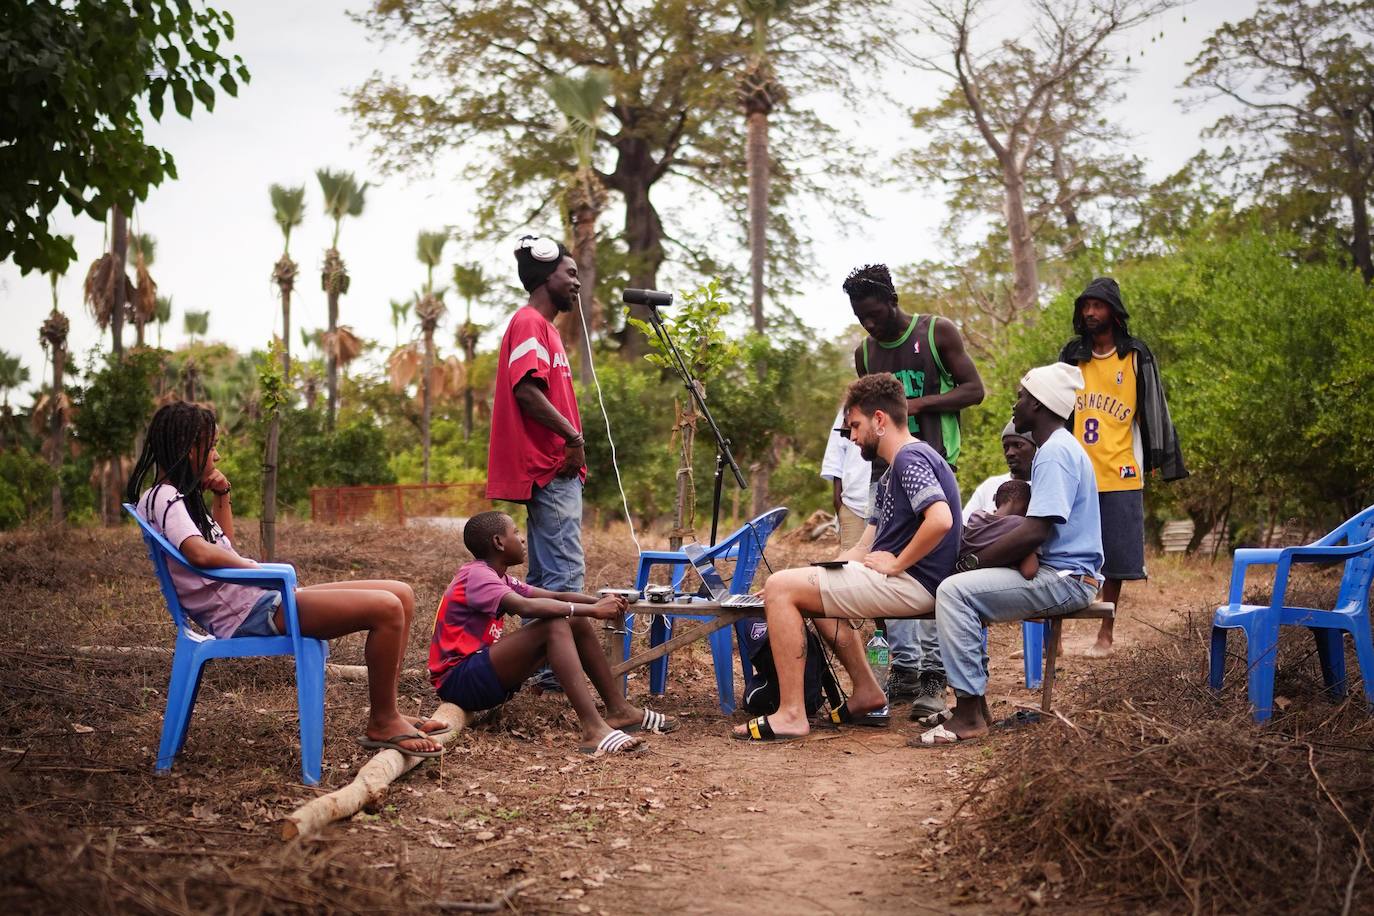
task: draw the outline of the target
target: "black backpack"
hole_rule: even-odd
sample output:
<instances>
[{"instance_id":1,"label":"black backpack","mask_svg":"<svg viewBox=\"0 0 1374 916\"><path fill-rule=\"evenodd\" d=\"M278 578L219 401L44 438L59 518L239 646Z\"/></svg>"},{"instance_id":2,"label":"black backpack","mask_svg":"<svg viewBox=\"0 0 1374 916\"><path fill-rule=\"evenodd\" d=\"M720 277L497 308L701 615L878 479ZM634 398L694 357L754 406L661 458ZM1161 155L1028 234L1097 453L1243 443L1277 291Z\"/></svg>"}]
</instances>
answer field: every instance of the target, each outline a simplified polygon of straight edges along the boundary
<instances>
[{"instance_id":1,"label":"black backpack","mask_svg":"<svg viewBox=\"0 0 1374 916\"><path fill-rule=\"evenodd\" d=\"M771 651L766 622L762 617L743 618L737 627L742 653L750 661L756 672L751 684L747 684L743 704L746 711L755 716L769 715L778 709L780 698L776 670ZM829 702L831 708L839 708L845 699L834 676L829 656L824 645L808 620L806 624L806 661L804 675L804 693L807 716L814 716L824 702Z\"/></svg>"}]
</instances>

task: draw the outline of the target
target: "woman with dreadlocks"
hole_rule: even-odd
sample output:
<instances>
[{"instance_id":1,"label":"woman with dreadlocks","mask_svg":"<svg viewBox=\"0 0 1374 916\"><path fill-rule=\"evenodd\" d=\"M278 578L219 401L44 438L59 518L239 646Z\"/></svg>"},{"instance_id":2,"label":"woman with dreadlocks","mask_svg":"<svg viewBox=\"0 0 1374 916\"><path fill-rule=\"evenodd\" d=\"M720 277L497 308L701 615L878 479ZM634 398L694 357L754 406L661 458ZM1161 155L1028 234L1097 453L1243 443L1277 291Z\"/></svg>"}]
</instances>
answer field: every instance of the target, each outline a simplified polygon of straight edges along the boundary
<instances>
[{"instance_id":1,"label":"woman with dreadlocks","mask_svg":"<svg viewBox=\"0 0 1374 916\"><path fill-rule=\"evenodd\" d=\"M160 408L152 418L141 454L127 485L127 497L143 518L180 550L189 563L202 568L253 568L259 564L239 555L232 545L233 521L229 481L218 467L216 414L208 407L176 401ZM301 634L325 640L366 630L365 658L368 670L370 710L365 735L358 741L368 748L392 748L413 756L440 756L443 748L429 737L449 730L438 720L403 718L397 706L397 685L414 607L414 594L409 585L394 580L359 580L300 587L295 594ZM281 592L253 586L209 580L175 563L168 565L179 599L190 617L217 638L281 635L286 630ZM204 491L211 493L211 505L206 505Z\"/></svg>"}]
</instances>

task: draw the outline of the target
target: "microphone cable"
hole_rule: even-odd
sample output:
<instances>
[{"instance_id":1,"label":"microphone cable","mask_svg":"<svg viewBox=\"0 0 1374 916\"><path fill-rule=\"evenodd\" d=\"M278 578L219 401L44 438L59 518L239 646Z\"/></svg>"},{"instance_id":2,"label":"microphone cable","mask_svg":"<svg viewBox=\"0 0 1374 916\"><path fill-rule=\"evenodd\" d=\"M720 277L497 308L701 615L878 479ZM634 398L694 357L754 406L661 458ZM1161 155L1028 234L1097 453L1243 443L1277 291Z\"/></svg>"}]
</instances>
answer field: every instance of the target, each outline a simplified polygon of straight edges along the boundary
<instances>
[{"instance_id":1,"label":"microphone cable","mask_svg":"<svg viewBox=\"0 0 1374 916\"><path fill-rule=\"evenodd\" d=\"M624 513L637 554L642 554L643 551L637 536L625 493L617 459L616 448L611 430L611 426L602 391L592 355L592 344L580 288L578 294L578 308L585 346L585 353L595 386L610 448L611 460Z\"/></svg>"}]
</instances>

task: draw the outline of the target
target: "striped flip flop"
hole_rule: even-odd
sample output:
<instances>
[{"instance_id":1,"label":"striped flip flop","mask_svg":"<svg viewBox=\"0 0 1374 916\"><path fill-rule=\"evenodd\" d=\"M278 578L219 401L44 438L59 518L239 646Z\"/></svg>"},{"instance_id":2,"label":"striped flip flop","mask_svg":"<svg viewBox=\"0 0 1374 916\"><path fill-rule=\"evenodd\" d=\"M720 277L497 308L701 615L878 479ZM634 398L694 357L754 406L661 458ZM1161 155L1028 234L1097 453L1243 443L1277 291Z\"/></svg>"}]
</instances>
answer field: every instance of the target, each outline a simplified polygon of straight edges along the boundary
<instances>
[{"instance_id":1,"label":"striped flip flop","mask_svg":"<svg viewBox=\"0 0 1374 916\"><path fill-rule=\"evenodd\" d=\"M594 757L600 757L612 754L638 754L647 750L647 745L619 729L613 729L605 735L595 747L579 746L578 750L582 753Z\"/></svg>"},{"instance_id":2,"label":"striped flip flop","mask_svg":"<svg viewBox=\"0 0 1374 916\"><path fill-rule=\"evenodd\" d=\"M632 734L643 731L655 734L666 734L676 731L680 725L679 720L656 711L647 708L643 709L643 717L640 723L623 726L622 730L627 733Z\"/></svg>"}]
</instances>

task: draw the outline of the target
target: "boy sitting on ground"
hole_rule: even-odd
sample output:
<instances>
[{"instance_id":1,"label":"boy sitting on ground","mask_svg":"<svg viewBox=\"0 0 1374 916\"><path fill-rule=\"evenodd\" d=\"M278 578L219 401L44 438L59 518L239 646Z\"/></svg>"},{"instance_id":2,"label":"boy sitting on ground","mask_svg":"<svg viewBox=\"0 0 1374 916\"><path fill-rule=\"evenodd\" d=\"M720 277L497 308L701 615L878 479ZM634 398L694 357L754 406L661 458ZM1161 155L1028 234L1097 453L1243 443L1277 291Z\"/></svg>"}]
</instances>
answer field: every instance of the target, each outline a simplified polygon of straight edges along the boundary
<instances>
[{"instance_id":1,"label":"boy sitting on ground","mask_svg":"<svg viewBox=\"0 0 1374 916\"><path fill-rule=\"evenodd\" d=\"M1031 496L1031 485L1025 480L1012 479L1001 484L994 495L995 512L975 511L967 518L963 531L961 545L961 556L955 568L958 573L982 567L979 554L986 548L1024 523ZM1032 551L1019 560L1000 565L1019 570L1025 579L1032 580L1039 568L1038 554Z\"/></svg>"},{"instance_id":2,"label":"boy sitting on ground","mask_svg":"<svg viewBox=\"0 0 1374 916\"><path fill-rule=\"evenodd\" d=\"M430 677L440 697L472 713L496 706L513 696L523 682L546 663L557 675L582 725L580 751L597 756L647 750L643 742L629 733L642 731L664 733L677 729L677 721L657 712L631 706L621 694L591 620L612 620L627 607L624 598L612 595L599 599L579 593L558 593L532 587L508 574L508 568L526 563L526 543L509 515L491 510L472 517L464 527L463 542L475 559L458 569L437 610L429 658ZM503 638L504 616L509 614L533 619ZM606 704L604 719L586 685L588 676Z\"/></svg>"}]
</instances>

